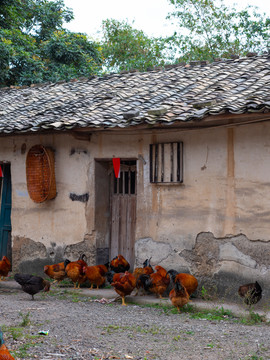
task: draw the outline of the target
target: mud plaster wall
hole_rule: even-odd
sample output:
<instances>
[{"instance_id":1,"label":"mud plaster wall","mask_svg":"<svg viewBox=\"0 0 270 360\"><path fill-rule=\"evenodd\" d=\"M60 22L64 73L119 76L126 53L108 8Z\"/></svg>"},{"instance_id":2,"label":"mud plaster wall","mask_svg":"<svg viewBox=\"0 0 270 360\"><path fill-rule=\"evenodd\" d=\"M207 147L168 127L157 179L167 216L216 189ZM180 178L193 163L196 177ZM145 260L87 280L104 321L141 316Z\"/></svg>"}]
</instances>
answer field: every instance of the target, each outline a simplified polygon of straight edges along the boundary
<instances>
[{"instance_id":1,"label":"mud plaster wall","mask_svg":"<svg viewBox=\"0 0 270 360\"><path fill-rule=\"evenodd\" d=\"M269 306L270 286L270 267L269 242L253 241L249 240L245 235L241 234L234 236L222 238L215 238L213 234L211 232L198 234L193 248L189 250L177 247L177 244L172 245L167 243L156 242L151 238L144 238L139 240L136 244L136 254L137 262L141 263L147 258L151 257L151 264L160 264L168 270L174 269L180 272L185 272L190 273L197 277L199 281L198 293L204 287L211 296L224 297L233 300L238 298L237 293L238 287L242 284L257 281L260 283L263 289L263 303Z\"/></svg>"},{"instance_id":2,"label":"mud plaster wall","mask_svg":"<svg viewBox=\"0 0 270 360\"><path fill-rule=\"evenodd\" d=\"M89 217L86 209L93 197L89 195L89 176L88 172L91 166L91 160L88 147L70 136L58 136L48 135L46 136L34 136L18 137L1 139L0 154L1 161L7 161L11 163L12 194L12 209L11 213L12 233L12 256L13 270L21 269L37 273L43 270L43 264L50 264L61 261L68 256L72 260L78 259L79 253L85 252L89 261L93 261L93 253L95 249L94 229L91 225L93 217ZM55 150L55 166L57 193L56 198L42 203L35 203L30 199L27 189L25 164L27 153L34 144L40 144L50 147Z\"/></svg>"}]
</instances>

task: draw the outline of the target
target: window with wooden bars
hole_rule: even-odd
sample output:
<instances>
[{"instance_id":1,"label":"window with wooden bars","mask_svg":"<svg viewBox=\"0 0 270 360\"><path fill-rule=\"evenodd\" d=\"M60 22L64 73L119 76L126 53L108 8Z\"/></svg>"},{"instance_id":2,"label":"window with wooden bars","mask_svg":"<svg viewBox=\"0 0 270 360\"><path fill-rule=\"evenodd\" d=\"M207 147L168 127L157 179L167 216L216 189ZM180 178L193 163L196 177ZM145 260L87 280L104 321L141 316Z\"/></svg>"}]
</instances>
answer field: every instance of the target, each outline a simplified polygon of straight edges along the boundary
<instances>
[{"instance_id":1,"label":"window with wooden bars","mask_svg":"<svg viewBox=\"0 0 270 360\"><path fill-rule=\"evenodd\" d=\"M167 143L150 144L150 182L153 183L183 183L183 142L170 142Z\"/></svg>"}]
</instances>

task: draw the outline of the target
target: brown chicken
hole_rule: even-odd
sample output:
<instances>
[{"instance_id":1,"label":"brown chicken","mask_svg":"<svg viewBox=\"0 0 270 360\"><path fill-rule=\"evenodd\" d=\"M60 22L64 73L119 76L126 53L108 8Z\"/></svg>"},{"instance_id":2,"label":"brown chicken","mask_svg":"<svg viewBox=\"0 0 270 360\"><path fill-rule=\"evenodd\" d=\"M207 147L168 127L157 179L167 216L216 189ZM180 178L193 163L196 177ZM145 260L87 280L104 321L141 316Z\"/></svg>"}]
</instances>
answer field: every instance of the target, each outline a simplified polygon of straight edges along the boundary
<instances>
[{"instance_id":1,"label":"brown chicken","mask_svg":"<svg viewBox=\"0 0 270 360\"><path fill-rule=\"evenodd\" d=\"M116 273L119 273L127 271L130 269L130 265L126 259L121 255L119 253L119 255L112 259L110 263L110 269Z\"/></svg>"},{"instance_id":2,"label":"brown chicken","mask_svg":"<svg viewBox=\"0 0 270 360\"><path fill-rule=\"evenodd\" d=\"M14 280L20 284L22 286L22 290L32 296L32 300L34 300L34 295L43 290L44 292L48 292L50 289L50 282L46 280L45 280L41 277L28 274L22 274L16 273L14 277Z\"/></svg>"},{"instance_id":3,"label":"brown chicken","mask_svg":"<svg viewBox=\"0 0 270 360\"><path fill-rule=\"evenodd\" d=\"M143 267L138 267L134 269L133 274L135 276L136 280L136 291L135 296L137 296L139 292L140 289L143 289L143 285L140 279L139 280L140 275L144 274L149 275L154 272L154 271L150 263L151 257L150 259L146 259L143 264Z\"/></svg>"},{"instance_id":4,"label":"brown chicken","mask_svg":"<svg viewBox=\"0 0 270 360\"><path fill-rule=\"evenodd\" d=\"M97 289L105 283L106 279L106 275L108 271L109 263L103 265L89 266L83 267L83 272L86 276L91 285L90 289L93 289L93 285L96 285Z\"/></svg>"},{"instance_id":5,"label":"brown chicken","mask_svg":"<svg viewBox=\"0 0 270 360\"><path fill-rule=\"evenodd\" d=\"M175 285L174 283L174 288L170 291L169 296L170 299L172 303L175 307L177 307L178 312L180 312L180 308L187 304L189 300L189 295L186 289L181 283L179 280L176 280Z\"/></svg>"},{"instance_id":6,"label":"brown chicken","mask_svg":"<svg viewBox=\"0 0 270 360\"><path fill-rule=\"evenodd\" d=\"M4 343L3 334L1 328L0 331L0 360L15 360L13 356L10 353L8 349Z\"/></svg>"},{"instance_id":7,"label":"brown chicken","mask_svg":"<svg viewBox=\"0 0 270 360\"><path fill-rule=\"evenodd\" d=\"M177 281L180 281L183 287L184 286L185 287L190 297L194 292L195 292L198 286L198 281L193 275L184 273L178 273L174 270L169 270L168 273L172 278L174 283Z\"/></svg>"},{"instance_id":8,"label":"brown chicken","mask_svg":"<svg viewBox=\"0 0 270 360\"><path fill-rule=\"evenodd\" d=\"M49 265L44 266L44 273L50 277L50 278L56 280L52 283L53 285L56 281L58 283L67 277L67 275L65 269L66 265L71 262L67 259L65 261L57 264Z\"/></svg>"},{"instance_id":9,"label":"brown chicken","mask_svg":"<svg viewBox=\"0 0 270 360\"><path fill-rule=\"evenodd\" d=\"M114 288L117 293L121 296L122 300L122 305L127 305L125 301L125 296L130 295L131 293L134 289L136 285L136 279L132 274L127 271L124 273L116 273L113 277L113 281L111 284Z\"/></svg>"},{"instance_id":10,"label":"brown chicken","mask_svg":"<svg viewBox=\"0 0 270 360\"><path fill-rule=\"evenodd\" d=\"M238 292L239 296L243 298L244 299L244 303L250 306L253 304L255 304L262 299L262 289L259 283L256 281L255 283L251 283L243 285L239 287Z\"/></svg>"},{"instance_id":11,"label":"brown chicken","mask_svg":"<svg viewBox=\"0 0 270 360\"><path fill-rule=\"evenodd\" d=\"M87 266L86 257L86 256L87 255L84 254L80 255L79 259L76 261L74 261L81 265L83 266Z\"/></svg>"},{"instance_id":12,"label":"brown chicken","mask_svg":"<svg viewBox=\"0 0 270 360\"><path fill-rule=\"evenodd\" d=\"M80 256L79 260L72 262L68 263L65 269L66 273L68 278L70 278L74 285L75 290L76 288L79 289L81 284L85 282L86 280L86 276L83 272L83 268L86 267L87 267L87 265L86 261L82 260L85 258L85 255L81 255L83 256Z\"/></svg>"},{"instance_id":13,"label":"brown chicken","mask_svg":"<svg viewBox=\"0 0 270 360\"><path fill-rule=\"evenodd\" d=\"M11 264L9 260L6 256L3 256L1 261L0 262L0 281L5 280L5 277L7 277L8 273L11 269Z\"/></svg>"},{"instance_id":14,"label":"brown chicken","mask_svg":"<svg viewBox=\"0 0 270 360\"><path fill-rule=\"evenodd\" d=\"M163 298L162 296L165 291L170 283L170 277L166 270L162 267L158 265L154 267L156 268L154 269L157 271L149 275L144 274L139 276L139 280L142 282L143 286L144 289L153 293L158 297Z\"/></svg>"}]
</instances>

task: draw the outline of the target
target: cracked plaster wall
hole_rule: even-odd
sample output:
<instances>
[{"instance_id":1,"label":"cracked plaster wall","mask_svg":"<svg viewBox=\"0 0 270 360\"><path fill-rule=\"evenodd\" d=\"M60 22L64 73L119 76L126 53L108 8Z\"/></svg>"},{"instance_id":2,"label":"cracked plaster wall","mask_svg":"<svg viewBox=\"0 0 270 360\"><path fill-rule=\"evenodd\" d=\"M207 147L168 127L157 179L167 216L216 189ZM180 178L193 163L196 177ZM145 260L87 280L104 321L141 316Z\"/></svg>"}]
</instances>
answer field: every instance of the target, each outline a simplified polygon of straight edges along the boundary
<instances>
[{"instance_id":1,"label":"cracked plaster wall","mask_svg":"<svg viewBox=\"0 0 270 360\"><path fill-rule=\"evenodd\" d=\"M72 245L59 245L52 242L49 246L45 246L43 243L34 241L24 237L14 237L13 254L12 261L13 259L13 267L12 269L14 272L33 273L44 277L43 266L61 262L65 259L72 261L78 260L78 259L82 254L86 255L87 263L95 263L95 256L96 252L91 239L89 239L90 235L87 235L83 241Z\"/></svg>"},{"instance_id":2,"label":"cracked plaster wall","mask_svg":"<svg viewBox=\"0 0 270 360\"><path fill-rule=\"evenodd\" d=\"M193 248L188 250L180 247L175 244L173 246L169 244L155 241L151 238L143 238L138 240L135 247L137 264L142 264L145 259L151 257L151 263L154 265L158 264L162 266L167 270L174 269L180 272L187 272L192 274L198 278L199 282L199 292L203 285L209 292L209 294L223 296L227 298L236 298L238 287L242 284L257 281L261 284L264 290L264 299L270 296L270 269L269 242L248 239L245 235L241 234L240 235L221 238L217 238L210 232L205 232L197 235Z\"/></svg>"}]
</instances>

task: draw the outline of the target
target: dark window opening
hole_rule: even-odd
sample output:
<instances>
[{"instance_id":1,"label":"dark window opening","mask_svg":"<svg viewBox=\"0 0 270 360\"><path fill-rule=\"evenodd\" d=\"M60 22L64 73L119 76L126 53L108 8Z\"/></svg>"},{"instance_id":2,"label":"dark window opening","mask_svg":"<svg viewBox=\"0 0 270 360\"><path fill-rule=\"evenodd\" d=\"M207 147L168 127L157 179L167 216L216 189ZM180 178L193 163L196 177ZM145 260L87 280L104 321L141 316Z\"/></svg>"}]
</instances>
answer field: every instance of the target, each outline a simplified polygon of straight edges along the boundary
<instances>
[{"instance_id":1,"label":"dark window opening","mask_svg":"<svg viewBox=\"0 0 270 360\"><path fill-rule=\"evenodd\" d=\"M150 144L150 183L183 183L183 142L172 142L168 143Z\"/></svg>"}]
</instances>

